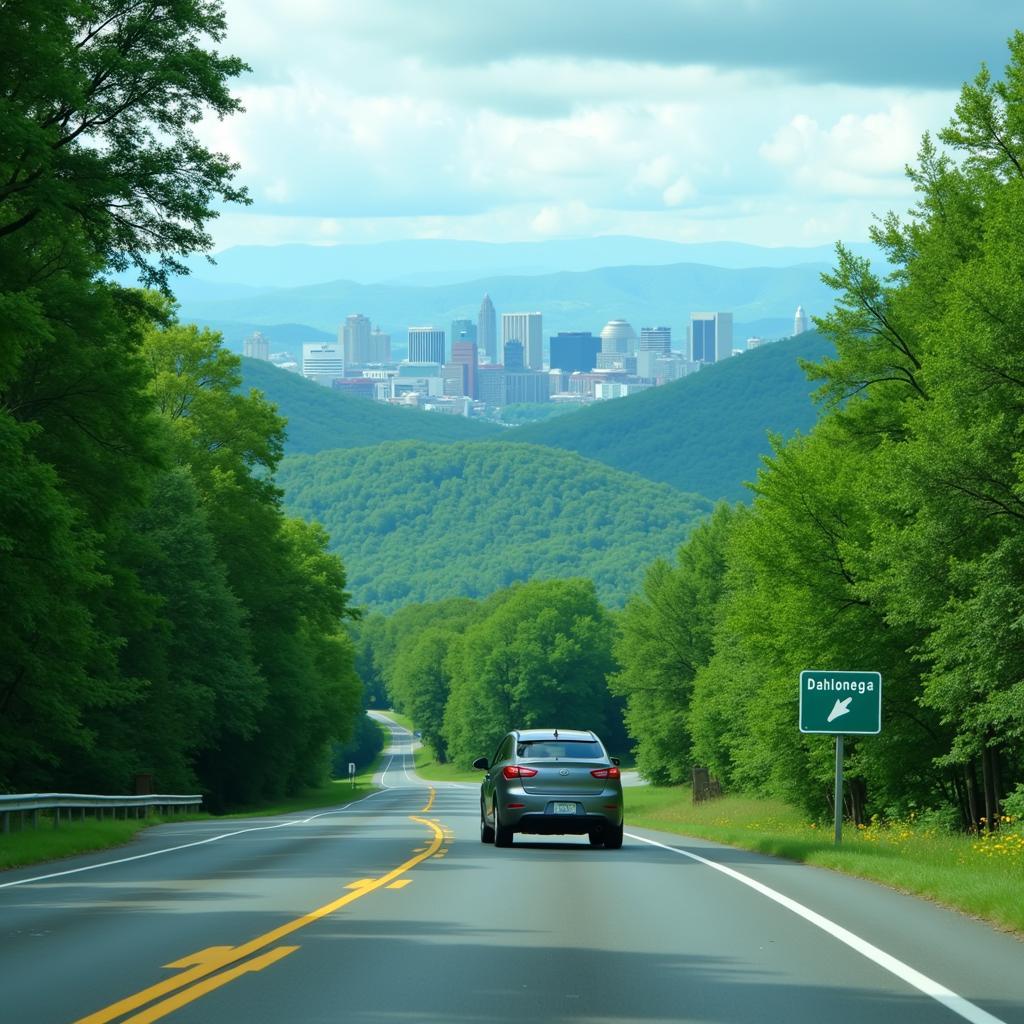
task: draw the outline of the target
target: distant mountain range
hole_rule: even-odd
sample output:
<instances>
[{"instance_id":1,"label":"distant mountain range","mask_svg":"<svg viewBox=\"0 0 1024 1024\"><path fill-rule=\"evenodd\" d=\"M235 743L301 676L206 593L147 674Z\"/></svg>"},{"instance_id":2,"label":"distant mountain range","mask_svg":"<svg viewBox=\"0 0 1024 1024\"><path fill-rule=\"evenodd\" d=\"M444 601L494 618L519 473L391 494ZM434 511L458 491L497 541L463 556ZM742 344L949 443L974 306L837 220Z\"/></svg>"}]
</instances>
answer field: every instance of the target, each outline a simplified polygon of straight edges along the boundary
<instances>
[{"instance_id":1,"label":"distant mountain range","mask_svg":"<svg viewBox=\"0 0 1024 1024\"><path fill-rule=\"evenodd\" d=\"M684 243L631 236L601 236L593 238L504 243L432 239L416 239L367 244L247 246L232 247L216 254L213 266L202 256L188 261L194 276L179 284L178 292L184 296L194 279L261 288L285 288L341 280L364 284L379 283L430 286L458 283L488 277L541 275L566 271L584 271L613 266L697 263L726 268L781 267L807 263L833 263L833 246L795 247L764 247L732 242ZM868 243L849 243L856 252L879 258L879 251Z\"/></svg>"},{"instance_id":2,"label":"distant mountain range","mask_svg":"<svg viewBox=\"0 0 1024 1024\"><path fill-rule=\"evenodd\" d=\"M682 349L690 311L732 310L736 324L734 337L741 347L748 332L774 338L789 332L797 304L812 314L830 308L835 297L819 278L827 264L729 269L688 263L657 266L617 266L585 271L510 277L486 277L456 284L430 287L359 283L342 280L299 287L268 289L222 297L212 296L205 288L190 299L187 289L179 295L182 319L213 325L227 323L253 325L301 324L335 336L342 319L350 313L361 312L392 335L397 352L403 349L409 324L435 324L449 331L452 319L463 317L476 319L483 294L488 292L500 312L540 310L544 315L544 337L566 330L599 331L610 319L628 319L638 332L642 326L671 325L677 347Z\"/></svg>"}]
</instances>

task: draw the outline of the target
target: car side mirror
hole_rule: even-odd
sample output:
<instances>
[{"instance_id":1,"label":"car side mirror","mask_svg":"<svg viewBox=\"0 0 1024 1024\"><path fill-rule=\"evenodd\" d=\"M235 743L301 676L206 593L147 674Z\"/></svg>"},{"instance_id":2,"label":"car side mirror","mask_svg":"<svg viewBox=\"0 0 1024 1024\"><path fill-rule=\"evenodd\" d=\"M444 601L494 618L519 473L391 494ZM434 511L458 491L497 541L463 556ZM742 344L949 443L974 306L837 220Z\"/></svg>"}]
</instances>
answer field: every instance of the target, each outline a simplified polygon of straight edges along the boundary
<instances>
[{"instance_id":1,"label":"car side mirror","mask_svg":"<svg viewBox=\"0 0 1024 1024\"><path fill-rule=\"evenodd\" d=\"M613 765L619 766L621 762L619 757L611 757L610 760Z\"/></svg>"},{"instance_id":2,"label":"car side mirror","mask_svg":"<svg viewBox=\"0 0 1024 1024\"><path fill-rule=\"evenodd\" d=\"M480 757L473 762L472 766L474 769L485 770L489 769L489 760L485 757Z\"/></svg>"}]
</instances>

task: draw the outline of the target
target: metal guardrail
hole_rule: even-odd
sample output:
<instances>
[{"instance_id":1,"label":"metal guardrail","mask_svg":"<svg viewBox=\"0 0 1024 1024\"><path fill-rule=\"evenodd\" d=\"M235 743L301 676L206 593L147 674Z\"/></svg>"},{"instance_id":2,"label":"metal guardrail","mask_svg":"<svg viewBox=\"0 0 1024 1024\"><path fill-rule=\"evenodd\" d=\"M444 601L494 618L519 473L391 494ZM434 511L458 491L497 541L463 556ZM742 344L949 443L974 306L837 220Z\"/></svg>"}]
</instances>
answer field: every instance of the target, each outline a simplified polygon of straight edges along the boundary
<instances>
[{"instance_id":1,"label":"metal guardrail","mask_svg":"<svg viewBox=\"0 0 1024 1024\"><path fill-rule=\"evenodd\" d=\"M31 827L37 828L39 812L52 812L54 828L60 824L63 812L68 821L73 819L75 809L80 811L80 818L84 818L88 810L93 810L97 818L104 818L108 810L115 819L121 810L127 819L134 810L134 817L145 817L154 807L159 813L176 812L178 808L201 807L203 799L202 795L155 794L114 796L106 795L62 793L0 794L0 830L5 833L10 832L11 814L18 813L23 824L26 811L31 815Z\"/></svg>"}]
</instances>

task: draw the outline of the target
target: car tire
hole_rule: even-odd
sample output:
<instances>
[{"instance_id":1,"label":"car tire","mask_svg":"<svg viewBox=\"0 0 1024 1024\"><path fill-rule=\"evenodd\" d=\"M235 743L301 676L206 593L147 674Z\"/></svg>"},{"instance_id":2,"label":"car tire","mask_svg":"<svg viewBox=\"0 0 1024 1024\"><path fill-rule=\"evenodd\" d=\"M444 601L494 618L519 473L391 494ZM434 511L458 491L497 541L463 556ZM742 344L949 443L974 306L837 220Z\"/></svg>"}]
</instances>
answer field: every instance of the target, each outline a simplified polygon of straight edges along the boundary
<instances>
[{"instance_id":1,"label":"car tire","mask_svg":"<svg viewBox=\"0 0 1024 1024\"><path fill-rule=\"evenodd\" d=\"M494 844L498 847L510 847L513 843L513 830L509 827L502 825L498 811L497 804L495 804L494 811L494 819L495 823L494 834Z\"/></svg>"},{"instance_id":2,"label":"car tire","mask_svg":"<svg viewBox=\"0 0 1024 1024\"><path fill-rule=\"evenodd\" d=\"M588 834L590 846L595 847L603 846L605 841L603 832L593 831Z\"/></svg>"},{"instance_id":3,"label":"car tire","mask_svg":"<svg viewBox=\"0 0 1024 1024\"><path fill-rule=\"evenodd\" d=\"M604 832L604 846L608 849L620 849L623 843L624 827L622 823L618 826L609 828Z\"/></svg>"},{"instance_id":4,"label":"car tire","mask_svg":"<svg viewBox=\"0 0 1024 1024\"><path fill-rule=\"evenodd\" d=\"M480 839L483 844L493 844L495 841L495 831L493 827L487 824L482 803L481 803L480 816Z\"/></svg>"}]
</instances>

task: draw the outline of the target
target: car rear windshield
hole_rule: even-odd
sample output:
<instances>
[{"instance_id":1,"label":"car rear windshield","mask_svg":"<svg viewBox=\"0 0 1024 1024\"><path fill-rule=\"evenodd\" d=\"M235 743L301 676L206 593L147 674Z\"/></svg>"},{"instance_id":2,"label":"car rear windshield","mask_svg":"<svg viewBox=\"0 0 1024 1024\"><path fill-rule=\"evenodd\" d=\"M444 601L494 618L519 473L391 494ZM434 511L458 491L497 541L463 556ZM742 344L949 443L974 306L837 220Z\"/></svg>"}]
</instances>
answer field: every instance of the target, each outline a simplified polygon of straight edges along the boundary
<instances>
[{"instance_id":1,"label":"car rear windshield","mask_svg":"<svg viewBox=\"0 0 1024 1024\"><path fill-rule=\"evenodd\" d=\"M598 742L591 740L545 740L521 742L517 748L517 753L520 758L561 758L600 759L605 756L602 747Z\"/></svg>"}]
</instances>

